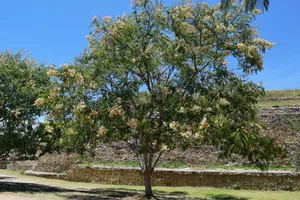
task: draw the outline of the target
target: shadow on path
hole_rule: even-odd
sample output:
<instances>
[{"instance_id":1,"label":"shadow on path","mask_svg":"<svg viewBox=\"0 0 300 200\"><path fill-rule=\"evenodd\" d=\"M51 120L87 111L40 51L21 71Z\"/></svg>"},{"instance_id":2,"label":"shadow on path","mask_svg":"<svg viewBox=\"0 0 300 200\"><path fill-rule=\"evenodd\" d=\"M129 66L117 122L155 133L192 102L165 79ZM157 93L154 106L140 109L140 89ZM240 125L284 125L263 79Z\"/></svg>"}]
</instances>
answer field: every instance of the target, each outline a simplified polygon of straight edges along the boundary
<instances>
[{"instance_id":1,"label":"shadow on path","mask_svg":"<svg viewBox=\"0 0 300 200\"><path fill-rule=\"evenodd\" d=\"M52 193L67 200L106 200L117 199L136 200L143 199L143 191L127 189L123 188L109 189L92 189L88 190L80 189L67 189L56 187L39 184L33 183L12 182L6 181L2 181L6 178L11 180L11 177L0 177L1 181L0 182L0 192L9 192L16 193L20 192L25 193ZM171 200L179 200L183 199L196 200L210 200L208 199L217 200L249 200L245 198L239 198L232 196L224 195L220 195L212 196L205 198L192 198L188 197L186 192L182 191L167 192L156 190L154 189L155 199L162 200L166 199Z\"/></svg>"}]
</instances>

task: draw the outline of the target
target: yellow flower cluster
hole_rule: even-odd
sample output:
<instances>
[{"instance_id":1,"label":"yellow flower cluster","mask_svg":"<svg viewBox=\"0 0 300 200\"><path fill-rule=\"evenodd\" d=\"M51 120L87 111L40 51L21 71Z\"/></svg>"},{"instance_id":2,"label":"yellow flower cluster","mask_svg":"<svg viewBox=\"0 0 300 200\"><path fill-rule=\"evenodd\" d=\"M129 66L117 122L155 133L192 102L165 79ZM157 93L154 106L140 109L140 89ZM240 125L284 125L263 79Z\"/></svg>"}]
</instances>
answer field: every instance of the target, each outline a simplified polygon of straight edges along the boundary
<instances>
[{"instance_id":1,"label":"yellow flower cluster","mask_svg":"<svg viewBox=\"0 0 300 200\"><path fill-rule=\"evenodd\" d=\"M134 118L131 119L131 120L127 122L127 124L130 128L134 129L137 128L138 124L138 120Z\"/></svg>"},{"instance_id":2,"label":"yellow flower cluster","mask_svg":"<svg viewBox=\"0 0 300 200\"><path fill-rule=\"evenodd\" d=\"M75 132L73 128L69 128L67 131L67 134L72 135L73 135L77 134L76 130Z\"/></svg>"},{"instance_id":3,"label":"yellow flower cluster","mask_svg":"<svg viewBox=\"0 0 300 200\"><path fill-rule=\"evenodd\" d=\"M168 150L168 146L164 144L161 146L161 151L167 151Z\"/></svg>"},{"instance_id":4,"label":"yellow flower cluster","mask_svg":"<svg viewBox=\"0 0 300 200\"><path fill-rule=\"evenodd\" d=\"M113 20L112 16L104 16L102 19L102 21L108 23L113 21Z\"/></svg>"},{"instance_id":5,"label":"yellow flower cluster","mask_svg":"<svg viewBox=\"0 0 300 200\"><path fill-rule=\"evenodd\" d=\"M178 127L178 124L174 121L172 121L169 125L169 126L172 130L176 131Z\"/></svg>"},{"instance_id":6,"label":"yellow flower cluster","mask_svg":"<svg viewBox=\"0 0 300 200\"><path fill-rule=\"evenodd\" d=\"M173 13L172 17L176 20L189 19L193 18L193 11L192 4L190 0L188 0L185 5L177 6L173 9Z\"/></svg>"},{"instance_id":7,"label":"yellow flower cluster","mask_svg":"<svg viewBox=\"0 0 300 200\"><path fill-rule=\"evenodd\" d=\"M57 93L54 89L53 91L51 91L48 97L49 99L53 101L57 95Z\"/></svg>"},{"instance_id":8,"label":"yellow flower cluster","mask_svg":"<svg viewBox=\"0 0 300 200\"><path fill-rule=\"evenodd\" d=\"M48 133L53 133L54 129L52 126L46 125L44 129L45 132Z\"/></svg>"},{"instance_id":9,"label":"yellow flower cluster","mask_svg":"<svg viewBox=\"0 0 300 200\"><path fill-rule=\"evenodd\" d=\"M109 110L109 117L122 116L120 117L124 116L124 111L121 106L120 106L116 104L111 108Z\"/></svg>"},{"instance_id":10,"label":"yellow flower cluster","mask_svg":"<svg viewBox=\"0 0 300 200\"><path fill-rule=\"evenodd\" d=\"M76 110L81 111L85 108L86 108L86 104L83 102L79 102L76 107Z\"/></svg>"},{"instance_id":11,"label":"yellow flower cluster","mask_svg":"<svg viewBox=\"0 0 300 200\"><path fill-rule=\"evenodd\" d=\"M98 130L97 132L98 136L101 136L107 133L107 129L103 126L101 126Z\"/></svg>"},{"instance_id":12,"label":"yellow flower cluster","mask_svg":"<svg viewBox=\"0 0 300 200\"><path fill-rule=\"evenodd\" d=\"M84 80L84 78L80 73L76 73L75 77L77 81L81 84L83 84Z\"/></svg>"},{"instance_id":13,"label":"yellow flower cluster","mask_svg":"<svg viewBox=\"0 0 300 200\"><path fill-rule=\"evenodd\" d=\"M96 90L98 86L97 83L92 81L91 83L90 81L90 85L89 83L88 88L93 89L95 90L95 88Z\"/></svg>"},{"instance_id":14,"label":"yellow flower cluster","mask_svg":"<svg viewBox=\"0 0 300 200\"><path fill-rule=\"evenodd\" d=\"M182 132L179 134L183 137L189 139L187 138L191 138L192 134L192 132L190 131L184 131L186 132Z\"/></svg>"},{"instance_id":15,"label":"yellow flower cluster","mask_svg":"<svg viewBox=\"0 0 300 200\"><path fill-rule=\"evenodd\" d=\"M74 77L76 72L75 69L72 69L68 68L66 72L66 74L70 77Z\"/></svg>"},{"instance_id":16,"label":"yellow flower cluster","mask_svg":"<svg viewBox=\"0 0 300 200\"><path fill-rule=\"evenodd\" d=\"M275 43L270 42L266 40L264 40L260 38L258 38L254 39L255 42L268 48L268 49L272 48L275 44Z\"/></svg>"},{"instance_id":17,"label":"yellow flower cluster","mask_svg":"<svg viewBox=\"0 0 300 200\"><path fill-rule=\"evenodd\" d=\"M262 13L262 11L261 10L256 8L256 10L255 8L252 12L253 15L258 15Z\"/></svg>"},{"instance_id":18,"label":"yellow flower cluster","mask_svg":"<svg viewBox=\"0 0 300 200\"><path fill-rule=\"evenodd\" d=\"M204 117L200 124L200 129L204 129L204 130L208 128L209 126L209 125L208 121L206 117Z\"/></svg>"},{"instance_id":19,"label":"yellow flower cluster","mask_svg":"<svg viewBox=\"0 0 300 200\"><path fill-rule=\"evenodd\" d=\"M57 76L58 72L55 70L51 69L47 71L47 75L50 77L54 77Z\"/></svg>"},{"instance_id":20,"label":"yellow flower cluster","mask_svg":"<svg viewBox=\"0 0 300 200\"><path fill-rule=\"evenodd\" d=\"M182 22L180 27L182 32L183 32L183 34L187 35L191 35L196 33L196 28L188 23L186 22Z\"/></svg>"},{"instance_id":21,"label":"yellow flower cluster","mask_svg":"<svg viewBox=\"0 0 300 200\"><path fill-rule=\"evenodd\" d=\"M44 105L45 101L45 99L43 98L40 98L36 99L35 103L32 105L36 106L40 106Z\"/></svg>"},{"instance_id":22,"label":"yellow flower cluster","mask_svg":"<svg viewBox=\"0 0 300 200\"><path fill-rule=\"evenodd\" d=\"M194 111L197 113L201 111L202 109L200 106L196 105L194 105L192 109Z\"/></svg>"},{"instance_id":23,"label":"yellow flower cluster","mask_svg":"<svg viewBox=\"0 0 300 200\"><path fill-rule=\"evenodd\" d=\"M216 25L216 30L217 32L221 32L226 30L226 26L222 23Z\"/></svg>"},{"instance_id":24,"label":"yellow flower cluster","mask_svg":"<svg viewBox=\"0 0 300 200\"><path fill-rule=\"evenodd\" d=\"M230 103L227 99L223 98L220 98L219 102L220 106L224 106L222 107L229 105L230 105Z\"/></svg>"},{"instance_id":25,"label":"yellow flower cluster","mask_svg":"<svg viewBox=\"0 0 300 200\"><path fill-rule=\"evenodd\" d=\"M162 97L165 98L166 98L169 92L167 87L162 87L161 89L162 93Z\"/></svg>"}]
</instances>

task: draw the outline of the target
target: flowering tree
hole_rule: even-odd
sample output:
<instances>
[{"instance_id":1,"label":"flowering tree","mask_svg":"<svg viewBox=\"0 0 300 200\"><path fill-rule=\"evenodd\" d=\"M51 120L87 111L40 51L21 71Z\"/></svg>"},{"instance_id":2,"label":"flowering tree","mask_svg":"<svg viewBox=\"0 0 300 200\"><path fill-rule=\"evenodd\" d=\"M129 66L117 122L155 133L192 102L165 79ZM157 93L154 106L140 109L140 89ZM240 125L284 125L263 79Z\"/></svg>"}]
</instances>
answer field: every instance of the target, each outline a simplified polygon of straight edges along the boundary
<instances>
[{"instance_id":1,"label":"flowering tree","mask_svg":"<svg viewBox=\"0 0 300 200\"><path fill-rule=\"evenodd\" d=\"M261 128L257 122L256 98L263 93L263 88L247 80L248 76L263 69L263 53L274 45L258 37L257 29L251 24L257 11L250 15L246 14L240 6L236 5L226 12L220 11L220 5L209 7L206 3L196 4L189 1L184 1L172 7L165 7L162 2L147 0L132 0L133 12L128 15L119 16L115 19L111 17L94 18L92 23L94 30L88 37L89 47L75 65L68 65L57 71L49 71L49 75L53 77L54 89L41 100L42 104L50 106L49 120L53 122L53 126L48 126L46 131L55 134L54 125L62 130L64 141L69 141L77 147L93 149L99 140L116 141L125 141L137 156L145 182L145 196L152 197L151 178L153 171L163 152L179 147L187 148L191 145L211 144L221 148L223 157L234 153L242 155L262 167L267 165L267 161L273 157L278 150L273 141L259 135ZM239 64L234 71L229 69L226 60L229 56L235 58Z\"/></svg>"},{"instance_id":2,"label":"flowering tree","mask_svg":"<svg viewBox=\"0 0 300 200\"><path fill-rule=\"evenodd\" d=\"M8 51L0 54L0 159L5 159L9 158L11 152L15 158L22 159L27 159L34 158L37 150L40 146L40 139L44 137L39 130L38 116L42 114L42 110L33 105L37 97L44 92L50 82L48 77L46 75L46 68L41 65L39 65L21 52L14 54Z\"/></svg>"}]
</instances>

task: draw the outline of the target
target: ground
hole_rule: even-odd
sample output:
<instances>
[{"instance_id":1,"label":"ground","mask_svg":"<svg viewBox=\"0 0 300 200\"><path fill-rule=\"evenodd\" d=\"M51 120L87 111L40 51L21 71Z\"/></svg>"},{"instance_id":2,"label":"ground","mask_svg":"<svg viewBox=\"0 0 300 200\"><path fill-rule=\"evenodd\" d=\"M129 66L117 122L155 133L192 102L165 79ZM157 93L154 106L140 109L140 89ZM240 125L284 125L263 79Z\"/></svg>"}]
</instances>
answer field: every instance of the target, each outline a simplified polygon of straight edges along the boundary
<instances>
[{"instance_id":1,"label":"ground","mask_svg":"<svg viewBox=\"0 0 300 200\"><path fill-rule=\"evenodd\" d=\"M103 185L91 183L80 183L55 180L41 178L22 175L18 172L13 172L5 170L0 170L0 200L108 200L112 199L121 200L138 200L143 199L143 186ZM211 199L218 200L295 200L300 200L300 192L276 191L262 191L240 190L219 189L209 188L185 187L154 187L154 192L157 198L158 199L179 200L183 199L196 200L207 200Z\"/></svg>"}]
</instances>

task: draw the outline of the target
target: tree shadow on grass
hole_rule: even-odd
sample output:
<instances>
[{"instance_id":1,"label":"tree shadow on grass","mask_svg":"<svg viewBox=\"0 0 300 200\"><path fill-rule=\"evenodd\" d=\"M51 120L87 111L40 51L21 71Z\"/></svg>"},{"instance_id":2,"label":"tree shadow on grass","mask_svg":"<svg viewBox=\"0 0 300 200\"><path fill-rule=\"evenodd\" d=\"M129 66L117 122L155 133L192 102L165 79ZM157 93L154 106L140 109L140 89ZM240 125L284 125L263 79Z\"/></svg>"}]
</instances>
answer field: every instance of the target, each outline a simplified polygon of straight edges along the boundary
<instances>
[{"instance_id":1,"label":"tree shadow on grass","mask_svg":"<svg viewBox=\"0 0 300 200\"><path fill-rule=\"evenodd\" d=\"M38 184L32 183L14 182L2 182L1 180L0 185L0 192L15 192L34 193L41 193L39 192L47 193L66 192L73 192L76 190L71 190L60 188L54 187Z\"/></svg>"},{"instance_id":2,"label":"tree shadow on grass","mask_svg":"<svg viewBox=\"0 0 300 200\"><path fill-rule=\"evenodd\" d=\"M108 200L115 199L138 200L143 199L143 190L138 190L122 188L111 189L107 188L91 189L67 189L56 187L39 184L33 183L11 182L5 181L0 181L0 193L5 192L20 193L18 192L34 194L35 193L52 193L67 200ZM196 200L248 200L245 198L238 198L233 196L225 195L210 195L209 198L195 198L187 197L188 193L181 191L166 192L164 191L154 190L155 199L162 200L185 200L183 199ZM9 179L11 177L6 177Z\"/></svg>"},{"instance_id":3,"label":"tree shadow on grass","mask_svg":"<svg viewBox=\"0 0 300 200\"><path fill-rule=\"evenodd\" d=\"M248 198L240 197L236 197L231 195L223 194L219 194L217 195L208 195L212 198L210 199L217 200L249 200Z\"/></svg>"},{"instance_id":4,"label":"tree shadow on grass","mask_svg":"<svg viewBox=\"0 0 300 200\"><path fill-rule=\"evenodd\" d=\"M4 180L8 180L17 179L14 177L4 176L0 176L0 181Z\"/></svg>"}]
</instances>

